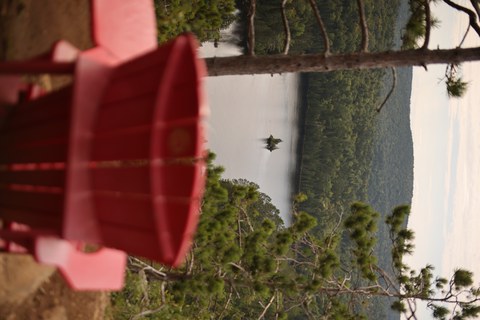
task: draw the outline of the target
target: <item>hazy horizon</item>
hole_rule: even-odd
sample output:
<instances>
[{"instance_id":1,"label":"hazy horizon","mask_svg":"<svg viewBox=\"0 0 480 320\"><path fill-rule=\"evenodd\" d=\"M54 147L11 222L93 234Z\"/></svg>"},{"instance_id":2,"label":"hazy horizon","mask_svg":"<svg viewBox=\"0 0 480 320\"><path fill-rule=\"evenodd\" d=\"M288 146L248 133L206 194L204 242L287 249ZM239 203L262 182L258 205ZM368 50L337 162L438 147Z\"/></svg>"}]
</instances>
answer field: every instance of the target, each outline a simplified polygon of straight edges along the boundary
<instances>
[{"instance_id":1,"label":"hazy horizon","mask_svg":"<svg viewBox=\"0 0 480 320\"><path fill-rule=\"evenodd\" d=\"M444 76L445 66L429 66L427 72L421 68L414 68L411 114L411 119L414 147L414 188L409 226L416 234L414 257L408 258L408 262L418 268L423 267L428 263L434 265L436 274L443 276L451 276L455 268L463 267L472 270L476 276L474 283L478 283L480 272L480 251L476 248L479 238L476 228L480 222L480 198L477 194L480 190L480 93L478 89L480 69L480 62L462 64L462 72L465 80L469 82L469 89L466 96L460 99L448 99L444 83L440 81ZM445 5L435 5L432 12L441 22L440 30L433 29L430 48L452 48L459 44L464 34L468 21L464 16ZM473 31L469 36L463 47L478 46L479 42ZM431 317L429 313L423 313L427 317Z\"/></svg>"}]
</instances>

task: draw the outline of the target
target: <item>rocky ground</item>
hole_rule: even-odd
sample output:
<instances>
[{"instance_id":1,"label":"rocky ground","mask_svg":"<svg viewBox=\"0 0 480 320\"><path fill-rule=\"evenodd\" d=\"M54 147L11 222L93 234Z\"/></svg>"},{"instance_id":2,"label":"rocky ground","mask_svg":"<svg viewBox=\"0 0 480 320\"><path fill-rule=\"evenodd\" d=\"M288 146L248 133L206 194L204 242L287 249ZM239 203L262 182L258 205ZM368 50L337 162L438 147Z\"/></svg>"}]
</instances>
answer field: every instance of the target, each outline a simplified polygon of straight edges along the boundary
<instances>
[{"instance_id":1,"label":"rocky ground","mask_svg":"<svg viewBox=\"0 0 480 320\"><path fill-rule=\"evenodd\" d=\"M38 319L51 320L72 319L87 320L104 319L109 300L108 293L90 292L74 292L66 287L62 279L53 268L38 265L30 256L22 255L0 254L0 319L11 320L33 320ZM89 0L0 0L0 60L7 60L27 58L47 51L53 42L60 39L67 40L80 49L85 49L91 47L91 40L89 28ZM42 77L40 81L47 87L56 86L60 83L64 83L66 79L53 79Z\"/></svg>"}]
</instances>

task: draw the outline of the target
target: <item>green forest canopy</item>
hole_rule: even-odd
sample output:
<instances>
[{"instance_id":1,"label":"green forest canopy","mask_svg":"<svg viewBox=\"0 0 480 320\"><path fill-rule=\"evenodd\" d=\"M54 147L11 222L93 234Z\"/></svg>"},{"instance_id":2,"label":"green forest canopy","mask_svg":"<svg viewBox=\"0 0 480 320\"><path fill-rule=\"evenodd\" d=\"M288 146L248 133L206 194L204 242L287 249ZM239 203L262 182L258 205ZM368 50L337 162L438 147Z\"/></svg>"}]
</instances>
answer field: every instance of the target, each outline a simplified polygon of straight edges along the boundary
<instances>
[{"instance_id":1,"label":"green forest canopy","mask_svg":"<svg viewBox=\"0 0 480 320\"><path fill-rule=\"evenodd\" d=\"M412 270L403 263L403 256L413 251L413 232L403 227L403 221L409 213L409 206L396 207L385 221L389 229L393 265L388 270L380 267L372 251L375 244L379 214L369 206L359 202L352 204L343 222L344 232L350 239L349 246L341 248L350 258L349 264L342 262L338 253L342 232L334 229L321 238L312 229L316 224L316 219L294 207L294 220L291 226L285 227L269 197L259 191L256 184L243 180L225 180L221 178L222 168L213 165L211 154L208 169L208 178L201 219L192 249L182 267L173 270L140 258L130 257L126 286L123 291L112 294L112 316L116 319L265 319L366 319L365 314L375 315L375 319L382 318L377 312L378 306L370 304L372 296L390 296L393 300L391 308L408 314L415 311L410 307L418 300L427 300L434 314L446 316L448 310L444 305L454 304L459 315L479 315L480 307L475 303L459 303L457 299L477 301L480 295L480 289L473 287L472 273L458 268L450 278L434 277L432 267L428 265L419 270ZM469 297L463 297L461 292L470 292Z\"/></svg>"}]
</instances>

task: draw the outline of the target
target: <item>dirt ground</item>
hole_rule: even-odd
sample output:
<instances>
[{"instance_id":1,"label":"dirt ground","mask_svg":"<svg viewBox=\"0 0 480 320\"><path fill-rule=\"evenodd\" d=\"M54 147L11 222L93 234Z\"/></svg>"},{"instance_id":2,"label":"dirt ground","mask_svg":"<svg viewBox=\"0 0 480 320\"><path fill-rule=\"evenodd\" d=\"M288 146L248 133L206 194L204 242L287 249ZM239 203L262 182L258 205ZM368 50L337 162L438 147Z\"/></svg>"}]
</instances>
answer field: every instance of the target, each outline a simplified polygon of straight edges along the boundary
<instances>
[{"instance_id":1,"label":"dirt ground","mask_svg":"<svg viewBox=\"0 0 480 320\"><path fill-rule=\"evenodd\" d=\"M109 299L108 293L90 292L73 292L66 287L62 279L52 268L38 265L29 256L19 255L0 254L0 320L33 320L37 319L48 320L74 319L85 320L104 319ZM54 41L61 39L67 40L80 49L92 47L89 26L89 0L0 0L0 60L7 60L27 58L47 51ZM58 81L53 78L53 86Z\"/></svg>"}]
</instances>

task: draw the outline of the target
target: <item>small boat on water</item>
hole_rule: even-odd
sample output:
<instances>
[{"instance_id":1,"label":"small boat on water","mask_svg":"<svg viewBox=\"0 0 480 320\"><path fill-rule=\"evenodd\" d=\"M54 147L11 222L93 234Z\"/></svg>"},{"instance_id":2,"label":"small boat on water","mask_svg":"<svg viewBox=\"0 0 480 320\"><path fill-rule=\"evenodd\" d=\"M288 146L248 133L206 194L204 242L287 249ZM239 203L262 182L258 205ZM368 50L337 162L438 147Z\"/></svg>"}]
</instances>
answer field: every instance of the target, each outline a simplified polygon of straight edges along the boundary
<instances>
[{"instance_id":1,"label":"small boat on water","mask_svg":"<svg viewBox=\"0 0 480 320\"><path fill-rule=\"evenodd\" d=\"M277 145L281 142L282 142L282 140L278 138L274 138L271 134L268 138L264 139L263 139L266 145L265 144L265 149L269 150L271 152L274 150L278 149Z\"/></svg>"}]
</instances>

